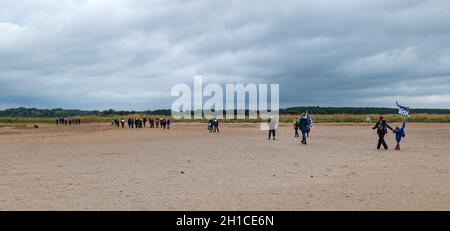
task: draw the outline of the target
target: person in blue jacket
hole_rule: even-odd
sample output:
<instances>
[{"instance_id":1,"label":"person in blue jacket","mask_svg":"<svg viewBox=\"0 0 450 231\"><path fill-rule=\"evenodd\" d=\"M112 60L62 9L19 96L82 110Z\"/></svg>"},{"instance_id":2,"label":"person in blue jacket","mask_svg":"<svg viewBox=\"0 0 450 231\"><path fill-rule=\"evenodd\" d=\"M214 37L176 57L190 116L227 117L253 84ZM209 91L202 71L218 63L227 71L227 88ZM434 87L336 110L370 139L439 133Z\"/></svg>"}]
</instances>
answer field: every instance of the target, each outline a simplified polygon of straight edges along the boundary
<instances>
[{"instance_id":1,"label":"person in blue jacket","mask_svg":"<svg viewBox=\"0 0 450 231\"><path fill-rule=\"evenodd\" d=\"M213 121L211 118L208 122L208 129L211 134L213 131Z\"/></svg>"},{"instance_id":2,"label":"person in blue jacket","mask_svg":"<svg viewBox=\"0 0 450 231\"><path fill-rule=\"evenodd\" d=\"M302 114L299 120L299 128L302 134L302 144L307 144L306 137L306 135L308 131L308 124L307 117L305 113L302 113Z\"/></svg>"},{"instance_id":3,"label":"person in blue jacket","mask_svg":"<svg viewBox=\"0 0 450 231\"><path fill-rule=\"evenodd\" d=\"M400 143L401 139L405 137L405 133L404 130L406 125L404 121L403 124L401 128L400 128L397 126L393 131L396 135L396 137L397 145L395 149L398 150L400 150Z\"/></svg>"}]
</instances>

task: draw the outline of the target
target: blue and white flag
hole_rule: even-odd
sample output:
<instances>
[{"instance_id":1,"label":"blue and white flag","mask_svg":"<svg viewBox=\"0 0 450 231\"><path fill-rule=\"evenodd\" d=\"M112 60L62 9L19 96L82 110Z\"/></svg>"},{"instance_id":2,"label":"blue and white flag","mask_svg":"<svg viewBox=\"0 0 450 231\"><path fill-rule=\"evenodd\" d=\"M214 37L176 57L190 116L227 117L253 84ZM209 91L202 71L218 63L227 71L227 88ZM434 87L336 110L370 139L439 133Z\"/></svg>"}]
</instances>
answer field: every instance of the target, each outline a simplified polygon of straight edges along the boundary
<instances>
[{"instance_id":1,"label":"blue and white flag","mask_svg":"<svg viewBox=\"0 0 450 231\"><path fill-rule=\"evenodd\" d=\"M311 129L312 128L314 127L314 125L313 121L309 113L308 112L307 110L306 112L307 122Z\"/></svg>"},{"instance_id":2,"label":"blue and white flag","mask_svg":"<svg viewBox=\"0 0 450 231\"><path fill-rule=\"evenodd\" d=\"M410 108L405 106L403 106L399 104L398 103L396 100L396 104L399 109L399 114L409 116L410 114Z\"/></svg>"}]
</instances>

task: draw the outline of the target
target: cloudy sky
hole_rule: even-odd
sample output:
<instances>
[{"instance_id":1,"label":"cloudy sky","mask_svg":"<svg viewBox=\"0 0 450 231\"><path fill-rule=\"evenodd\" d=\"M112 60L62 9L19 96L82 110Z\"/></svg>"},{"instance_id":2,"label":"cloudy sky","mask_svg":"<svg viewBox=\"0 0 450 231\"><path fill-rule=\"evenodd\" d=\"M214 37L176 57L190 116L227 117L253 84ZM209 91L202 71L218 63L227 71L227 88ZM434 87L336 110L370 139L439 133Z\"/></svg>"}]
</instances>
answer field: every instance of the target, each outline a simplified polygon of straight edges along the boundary
<instances>
[{"instance_id":1,"label":"cloudy sky","mask_svg":"<svg viewBox=\"0 0 450 231\"><path fill-rule=\"evenodd\" d=\"M280 106L310 105L333 106L395 106L395 100L412 107L450 108L450 0L417 1L413 0L342 1L324 0L305 1L295 0L276 1L212 0L154 0L150 1L130 0L0 0L0 109L19 106L44 108L117 109L136 110L169 108L175 98L170 96L171 87L177 83L192 83L192 76L202 75L207 82L224 83L280 83Z\"/></svg>"}]
</instances>

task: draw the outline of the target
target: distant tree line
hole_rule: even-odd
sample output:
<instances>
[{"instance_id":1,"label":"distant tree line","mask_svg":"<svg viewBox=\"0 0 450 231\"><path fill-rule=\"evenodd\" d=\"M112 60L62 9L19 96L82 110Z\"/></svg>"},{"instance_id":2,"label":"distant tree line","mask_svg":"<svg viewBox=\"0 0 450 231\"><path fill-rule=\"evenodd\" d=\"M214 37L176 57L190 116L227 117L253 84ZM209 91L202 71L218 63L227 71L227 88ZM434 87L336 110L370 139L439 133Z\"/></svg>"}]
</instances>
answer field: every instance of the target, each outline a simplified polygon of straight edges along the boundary
<instances>
[{"instance_id":1,"label":"distant tree line","mask_svg":"<svg viewBox=\"0 0 450 231\"><path fill-rule=\"evenodd\" d=\"M83 115L104 116L124 116L132 114L143 114L164 115L168 116L172 114L170 109L138 111L118 111L111 109L102 111L96 110L89 110L67 109L58 108L54 109L47 109L25 108L21 107L19 108L13 108L4 110L0 110L0 116L3 117L71 117ZM280 109L280 114L299 114L308 110L309 113L314 114L396 114L399 110L396 108L387 108L365 107L329 107L309 106L307 107L295 107L283 109ZM450 109L411 109L411 113L443 114L450 114ZM247 112L244 114L248 114L248 110Z\"/></svg>"},{"instance_id":2,"label":"distant tree line","mask_svg":"<svg viewBox=\"0 0 450 231\"><path fill-rule=\"evenodd\" d=\"M311 106L307 107L295 107L283 109L280 109L280 114L296 114L307 111L311 114L394 114L398 113L398 108L369 107L328 107ZM432 114L450 114L450 109L411 109L411 113L415 113L417 114L421 113Z\"/></svg>"},{"instance_id":3,"label":"distant tree line","mask_svg":"<svg viewBox=\"0 0 450 231\"><path fill-rule=\"evenodd\" d=\"M67 109L63 109L59 108L55 109L48 109L26 108L21 107L19 108L13 108L4 110L0 110L0 116L5 117L66 117L71 117L83 115L106 116L123 116L131 114L136 114L141 113L145 114L166 115L170 115L172 110L163 110L131 111L118 111L111 109L102 111L96 110L89 110Z\"/></svg>"}]
</instances>

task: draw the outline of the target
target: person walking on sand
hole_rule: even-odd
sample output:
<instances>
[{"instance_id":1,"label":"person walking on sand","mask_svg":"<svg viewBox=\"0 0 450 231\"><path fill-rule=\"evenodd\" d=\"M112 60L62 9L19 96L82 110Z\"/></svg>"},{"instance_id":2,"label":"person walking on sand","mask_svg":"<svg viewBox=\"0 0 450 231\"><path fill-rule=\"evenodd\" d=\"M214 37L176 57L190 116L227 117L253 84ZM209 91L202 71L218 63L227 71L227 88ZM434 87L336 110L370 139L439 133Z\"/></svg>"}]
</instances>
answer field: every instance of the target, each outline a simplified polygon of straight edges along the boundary
<instances>
[{"instance_id":1,"label":"person walking on sand","mask_svg":"<svg viewBox=\"0 0 450 231\"><path fill-rule=\"evenodd\" d=\"M211 118L208 122L208 127L207 128L211 134L213 131L213 121Z\"/></svg>"},{"instance_id":2,"label":"person walking on sand","mask_svg":"<svg viewBox=\"0 0 450 231\"><path fill-rule=\"evenodd\" d=\"M298 128L299 130L299 121L298 119L294 119L293 126L295 132L294 137L299 137Z\"/></svg>"},{"instance_id":3,"label":"person walking on sand","mask_svg":"<svg viewBox=\"0 0 450 231\"><path fill-rule=\"evenodd\" d=\"M302 113L299 120L299 128L302 134L302 144L307 144L307 139L308 127L308 122L306 113Z\"/></svg>"},{"instance_id":4,"label":"person walking on sand","mask_svg":"<svg viewBox=\"0 0 450 231\"><path fill-rule=\"evenodd\" d=\"M166 124L167 122L167 129L169 130L170 129L170 125L171 121L170 118L168 118Z\"/></svg>"},{"instance_id":5,"label":"person walking on sand","mask_svg":"<svg viewBox=\"0 0 450 231\"><path fill-rule=\"evenodd\" d=\"M396 135L396 140L397 144L395 150L400 150L400 143L401 139L405 137L405 133L404 131L406 124L404 121L403 124L401 128L400 128L397 126L393 131Z\"/></svg>"},{"instance_id":6,"label":"person walking on sand","mask_svg":"<svg viewBox=\"0 0 450 231\"><path fill-rule=\"evenodd\" d=\"M161 122L161 128L165 130L166 130L166 119L162 119Z\"/></svg>"},{"instance_id":7,"label":"person walking on sand","mask_svg":"<svg viewBox=\"0 0 450 231\"><path fill-rule=\"evenodd\" d=\"M215 118L213 120L213 128L214 132L220 133L219 132L219 120Z\"/></svg>"},{"instance_id":8,"label":"person walking on sand","mask_svg":"<svg viewBox=\"0 0 450 231\"><path fill-rule=\"evenodd\" d=\"M149 119L150 127L150 128L154 128L155 126L155 122L153 118L152 117Z\"/></svg>"},{"instance_id":9,"label":"person walking on sand","mask_svg":"<svg viewBox=\"0 0 450 231\"><path fill-rule=\"evenodd\" d=\"M387 129L389 128L392 132L393 130L387 123L385 119L381 116L379 120L372 129L376 129L379 137L377 147L377 149L380 149L382 144L385 150L388 150L388 146L386 142L385 141L385 137L388 132Z\"/></svg>"},{"instance_id":10,"label":"person walking on sand","mask_svg":"<svg viewBox=\"0 0 450 231\"><path fill-rule=\"evenodd\" d=\"M121 124L122 128L126 128L123 126L125 125L125 121L124 118L121 118Z\"/></svg>"},{"instance_id":11,"label":"person walking on sand","mask_svg":"<svg viewBox=\"0 0 450 231\"><path fill-rule=\"evenodd\" d=\"M272 116L271 116L268 121L267 124L268 122L269 133L268 140L272 139L271 138L272 136L273 140L277 139L275 138L276 134L276 130L277 124L275 118L274 120Z\"/></svg>"}]
</instances>

